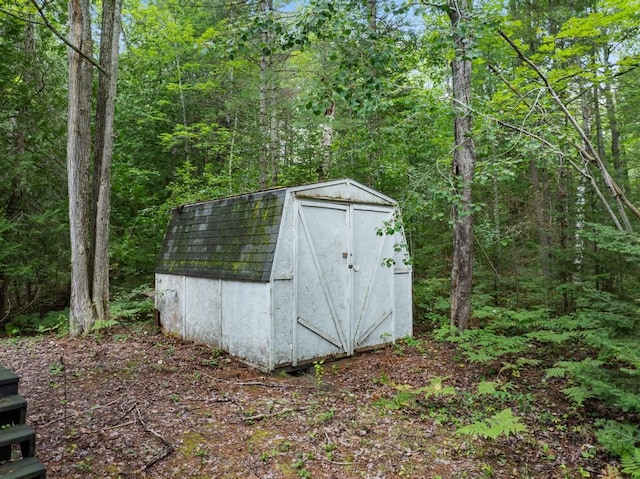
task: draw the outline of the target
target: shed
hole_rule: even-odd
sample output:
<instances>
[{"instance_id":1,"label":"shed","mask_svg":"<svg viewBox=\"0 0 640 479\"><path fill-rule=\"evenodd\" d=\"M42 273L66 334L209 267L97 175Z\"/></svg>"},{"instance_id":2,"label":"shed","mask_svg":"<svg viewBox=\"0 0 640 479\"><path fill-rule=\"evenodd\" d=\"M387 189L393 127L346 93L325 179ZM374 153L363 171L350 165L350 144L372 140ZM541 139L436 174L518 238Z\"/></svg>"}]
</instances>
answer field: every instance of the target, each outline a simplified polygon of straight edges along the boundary
<instances>
[{"instance_id":1,"label":"shed","mask_svg":"<svg viewBox=\"0 0 640 479\"><path fill-rule=\"evenodd\" d=\"M184 338L224 350L267 372L298 367L323 359L349 356L355 352L375 348L412 334L412 274L404 248L398 248L406 242L401 230L387 235L387 226L397 220L398 210L395 200L352 180L347 179L271 190L183 206L173 209L156 266L156 310L163 328Z\"/></svg>"}]
</instances>

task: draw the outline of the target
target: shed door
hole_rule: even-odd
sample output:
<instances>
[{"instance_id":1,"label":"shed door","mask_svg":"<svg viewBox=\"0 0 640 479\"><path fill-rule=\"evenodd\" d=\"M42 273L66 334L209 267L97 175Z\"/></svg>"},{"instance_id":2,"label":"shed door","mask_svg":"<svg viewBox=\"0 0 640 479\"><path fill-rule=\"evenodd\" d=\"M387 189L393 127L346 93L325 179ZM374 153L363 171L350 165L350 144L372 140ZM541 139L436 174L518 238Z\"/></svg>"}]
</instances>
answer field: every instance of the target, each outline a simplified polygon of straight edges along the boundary
<instances>
[{"instance_id":1,"label":"shed door","mask_svg":"<svg viewBox=\"0 0 640 479\"><path fill-rule=\"evenodd\" d=\"M383 258L393 257L392 237L379 236L375 233L391 215L389 208L337 204L326 202L298 201L296 216L296 314L294 338L293 364L318 357L334 355L351 355L356 350L388 341L392 334L393 268L382 267Z\"/></svg>"}]
</instances>

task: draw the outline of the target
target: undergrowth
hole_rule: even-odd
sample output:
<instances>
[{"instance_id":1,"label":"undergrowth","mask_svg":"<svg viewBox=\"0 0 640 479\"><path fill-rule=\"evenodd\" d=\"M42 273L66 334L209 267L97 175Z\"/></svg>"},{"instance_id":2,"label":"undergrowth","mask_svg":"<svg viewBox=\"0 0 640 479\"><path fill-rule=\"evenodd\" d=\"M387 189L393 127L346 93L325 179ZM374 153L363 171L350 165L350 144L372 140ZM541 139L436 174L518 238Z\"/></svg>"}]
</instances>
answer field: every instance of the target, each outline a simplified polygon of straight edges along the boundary
<instances>
[{"instance_id":1,"label":"undergrowth","mask_svg":"<svg viewBox=\"0 0 640 479\"><path fill-rule=\"evenodd\" d=\"M482 381L476 385L476 391L466 391L447 384L448 377L433 377L426 386L416 387L406 384L390 384L397 392L389 398L376 400L375 405L382 410L401 410L410 411L423 417L432 419L436 423L454 427L456 435L495 440L502 436L507 437L520 433L527 432L527 428L518 415L513 413L513 409L527 410L533 398L511 391L513 384L499 379L495 381Z\"/></svg>"},{"instance_id":2,"label":"undergrowth","mask_svg":"<svg viewBox=\"0 0 640 479\"><path fill-rule=\"evenodd\" d=\"M573 313L555 317L547 309L513 310L492 306L476 308L474 315L479 327L463 331L444 325L433 332L437 340L456 344L459 352L469 361L488 365L502 372L508 369L516 370L532 365L545 367L547 380L561 377L567 385L561 390L578 408L592 402L596 402L611 410L626 413L628 418L637 418L640 411L640 310L634 302L623 300L610 293L583 288L576 300L576 309ZM623 471L635 479L640 478L640 438L637 427L625 422L609 421L601 424L597 437L600 444L608 453L620 459ZM474 427L489 427L491 423L487 422L466 430L475 431Z\"/></svg>"},{"instance_id":3,"label":"undergrowth","mask_svg":"<svg viewBox=\"0 0 640 479\"><path fill-rule=\"evenodd\" d=\"M110 303L110 319L102 321L97 321L92 328L92 332L100 332L123 322L130 322L147 321L153 319L153 300L148 287L144 286L128 291L119 292L114 295ZM65 335L69 333L69 308L59 311L52 311L42 315L38 313L23 314L16 316L5 324L5 333L9 336L29 336L50 333Z\"/></svg>"}]
</instances>

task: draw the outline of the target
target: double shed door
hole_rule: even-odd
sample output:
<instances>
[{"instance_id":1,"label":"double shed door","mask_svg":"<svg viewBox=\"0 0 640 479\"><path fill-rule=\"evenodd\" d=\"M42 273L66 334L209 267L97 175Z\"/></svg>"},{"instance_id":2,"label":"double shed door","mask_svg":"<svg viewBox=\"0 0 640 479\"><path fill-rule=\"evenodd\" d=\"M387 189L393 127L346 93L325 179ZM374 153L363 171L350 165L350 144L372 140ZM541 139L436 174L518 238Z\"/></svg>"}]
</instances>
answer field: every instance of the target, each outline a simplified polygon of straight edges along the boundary
<instances>
[{"instance_id":1,"label":"double shed door","mask_svg":"<svg viewBox=\"0 0 640 479\"><path fill-rule=\"evenodd\" d=\"M376 233L393 215L393 208L384 206L338 203L323 201L299 200L296 204L296 232L295 317L293 347L293 365L320 357L351 355L357 350L381 344L394 339L393 319L393 268L383 265L384 259L394 257L393 237Z\"/></svg>"}]
</instances>

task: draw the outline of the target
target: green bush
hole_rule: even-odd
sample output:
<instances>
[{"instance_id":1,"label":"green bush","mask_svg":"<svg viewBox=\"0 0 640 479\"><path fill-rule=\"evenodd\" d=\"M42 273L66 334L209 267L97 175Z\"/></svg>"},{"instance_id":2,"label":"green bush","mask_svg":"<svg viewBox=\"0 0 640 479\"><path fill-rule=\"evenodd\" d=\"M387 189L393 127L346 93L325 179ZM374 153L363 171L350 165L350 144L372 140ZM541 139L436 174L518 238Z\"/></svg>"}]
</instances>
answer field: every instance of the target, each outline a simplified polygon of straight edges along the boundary
<instances>
[{"instance_id":1,"label":"green bush","mask_svg":"<svg viewBox=\"0 0 640 479\"><path fill-rule=\"evenodd\" d=\"M63 335L68 333L69 309L61 311L53 311L48 313L42 317L36 313L19 315L11 319L5 326L6 333L10 336L33 335L42 334L50 332L54 332Z\"/></svg>"}]
</instances>

